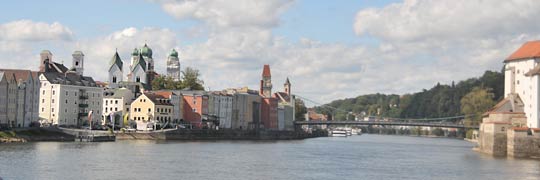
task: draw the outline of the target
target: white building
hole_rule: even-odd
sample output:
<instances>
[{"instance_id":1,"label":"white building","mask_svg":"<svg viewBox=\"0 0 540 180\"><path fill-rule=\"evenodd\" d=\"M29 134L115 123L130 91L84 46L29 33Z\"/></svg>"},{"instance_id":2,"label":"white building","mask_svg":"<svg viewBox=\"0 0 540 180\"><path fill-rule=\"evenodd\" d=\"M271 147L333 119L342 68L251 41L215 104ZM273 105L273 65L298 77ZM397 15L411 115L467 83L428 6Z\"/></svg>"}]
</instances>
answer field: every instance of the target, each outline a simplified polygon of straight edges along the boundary
<instances>
[{"instance_id":1,"label":"white building","mask_svg":"<svg viewBox=\"0 0 540 180\"><path fill-rule=\"evenodd\" d=\"M124 123L123 121L125 116L129 114L131 102L135 99L134 94L131 90L124 88L120 88L118 89L110 90L106 90L103 95L103 100L102 105L103 103L102 116L103 124L111 124L111 113L116 127L123 127Z\"/></svg>"},{"instance_id":2,"label":"white building","mask_svg":"<svg viewBox=\"0 0 540 180\"><path fill-rule=\"evenodd\" d=\"M39 92L40 96L39 105L39 118L41 123L45 123L62 126L81 126L89 123L88 115L92 111L91 121L94 125L100 123L101 118L103 89L97 86L94 80L90 77L80 75L76 72L77 64L74 60L73 71L68 70L64 65L52 62L52 55L44 57L42 52L39 80L41 85ZM79 63L83 64L82 59L78 59Z\"/></svg>"},{"instance_id":3,"label":"white building","mask_svg":"<svg viewBox=\"0 0 540 180\"><path fill-rule=\"evenodd\" d=\"M504 62L505 66L504 70L505 76L505 98L514 93L518 95L522 100L524 104L524 111L527 118L527 126L531 128L539 128L540 122L539 114L540 110L539 103L540 99L539 95L540 91L540 64L539 66L540 58L540 41L532 41L526 43L523 45L509 57Z\"/></svg>"}]
</instances>

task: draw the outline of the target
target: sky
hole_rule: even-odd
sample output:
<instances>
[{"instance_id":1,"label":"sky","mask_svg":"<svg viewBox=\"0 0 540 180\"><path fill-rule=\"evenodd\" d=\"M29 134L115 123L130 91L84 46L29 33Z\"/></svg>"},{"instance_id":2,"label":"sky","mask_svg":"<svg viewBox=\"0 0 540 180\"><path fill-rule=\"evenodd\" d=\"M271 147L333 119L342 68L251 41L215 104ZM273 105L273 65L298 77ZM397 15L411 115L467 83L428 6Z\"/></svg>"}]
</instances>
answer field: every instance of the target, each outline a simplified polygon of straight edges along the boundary
<instances>
[{"instance_id":1,"label":"sky","mask_svg":"<svg viewBox=\"0 0 540 180\"><path fill-rule=\"evenodd\" d=\"M210 90L247 86L257 90L264 63L271 66L273 91L283 91L283 84L288 76L292 84L292 93L320 103L325 103L338 99L373 93L388 93L403 94L416 92L430 88L439 82L444 84L480 76L487 70L500 71L505 58L526 42L540 39L540 1L526 0L377 0L334 1L320 0L140 0L109 0L75 1L62 0L40 1L21 0L4 2L0 8L0 52L3 56L0 60L0 68L17 68L37 70L39 66L39 52L48 48L53 54L53 60L71 67L71 52L81 50L85 55L85 75L92 76L95 80L106 81L109 62L117 49L126 69L129 65L131 52L147 43L153 50L156 72L165 74L167 54L174 48L179 51L182 69L189 66L200 70L206 88Z\"/></svg>"}]
</instances>

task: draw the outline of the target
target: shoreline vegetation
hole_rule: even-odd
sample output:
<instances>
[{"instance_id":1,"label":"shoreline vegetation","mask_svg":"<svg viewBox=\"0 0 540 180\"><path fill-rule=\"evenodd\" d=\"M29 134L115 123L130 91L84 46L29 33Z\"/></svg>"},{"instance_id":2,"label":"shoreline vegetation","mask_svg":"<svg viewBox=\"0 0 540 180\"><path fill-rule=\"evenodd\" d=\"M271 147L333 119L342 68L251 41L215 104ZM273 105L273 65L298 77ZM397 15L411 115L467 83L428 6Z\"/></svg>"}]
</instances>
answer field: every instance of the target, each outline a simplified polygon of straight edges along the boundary
<instances>
[{"instance_id":1,"label":"shoreline vegetation","mask_svg":"<svg viewBox=\"0 0 540 180\"><path fill-rule=\"evenodd\" d=\"M460 129L453 131L449 131L442 128L432 128L429 130L426 128L416 127L406 128L384 127L374 127L368 126L366 127L360 127L363 133L371 134L388 135L412 136L415 137L429 137L446 138L450 138L466 140L466 132Z\"/></svg>"}]
</instances>

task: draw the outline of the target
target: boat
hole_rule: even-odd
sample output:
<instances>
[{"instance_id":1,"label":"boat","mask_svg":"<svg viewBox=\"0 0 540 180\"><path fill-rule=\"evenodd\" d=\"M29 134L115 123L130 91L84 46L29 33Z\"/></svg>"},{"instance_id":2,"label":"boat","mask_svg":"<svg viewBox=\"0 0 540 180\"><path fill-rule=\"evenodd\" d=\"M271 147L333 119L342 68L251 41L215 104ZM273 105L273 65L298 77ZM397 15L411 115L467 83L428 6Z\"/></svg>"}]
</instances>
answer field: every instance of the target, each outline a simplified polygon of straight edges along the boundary
<instances>
[{"instance_id":1,"label":"boat","mask_svg":"<svg viewBox=\"0 0 540 180\"><path fill-rule=\"evenodd\" d=\"M356 129L352 129L351 131L351 135L358 135L358 130Z\"/></svg>"},{"instance_id":2,"label":"boat","mask_svg":"<svg viewBox=\"0 0 540 180\"><path fill-rule=\"evenodd\" d=\"M331 132L331 136L334 137L347 137L347 132L344 130L339 130L335 129L337 130L332 130Z\"/></svg>"}]
</instances>

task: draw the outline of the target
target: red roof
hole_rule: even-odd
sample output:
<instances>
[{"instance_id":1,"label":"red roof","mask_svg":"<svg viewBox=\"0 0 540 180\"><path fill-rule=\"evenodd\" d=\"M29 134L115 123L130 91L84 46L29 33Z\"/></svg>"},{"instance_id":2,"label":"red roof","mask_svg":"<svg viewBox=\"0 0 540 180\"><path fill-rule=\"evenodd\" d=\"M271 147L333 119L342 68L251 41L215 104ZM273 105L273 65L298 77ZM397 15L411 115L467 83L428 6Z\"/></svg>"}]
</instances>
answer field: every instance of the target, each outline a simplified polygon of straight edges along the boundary
<instances>
[{"instance_id":1,"label":"red roof","mask_svg":"<svg viewBox=\"0 0 540 180\"><path fill-rule=\"evenodd\" d=\"M536 58L540 57L540 40L536 40L538 41L531 41L527 42L520 47L520 48L507 58L504 62L507 62L516 60L527 59Z\"/></svg>"},{"instance_id":2,"label":"red roof","mask_svg":"<svg viewBox=\"0 0 540 180\"><path fill-rule=\"evenodd\" d=\"M172 91L153 91L155 92L151 92L157 95L162 96L168 99L169 98L174 94Z\"/></svg>"},{"instance_id":3,"label":"red roof","mask_svg":"<svg viewBox=\"0 0 540 180\"><path fill-rule=\"evenodd\" d=\"M268 64L266 64L265 66L264 64L262 76L265 77L269 77L271 76L270 69L270 68Z\"/></svg>"}]
</instances>

